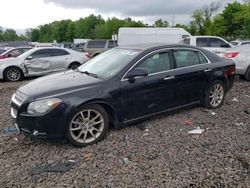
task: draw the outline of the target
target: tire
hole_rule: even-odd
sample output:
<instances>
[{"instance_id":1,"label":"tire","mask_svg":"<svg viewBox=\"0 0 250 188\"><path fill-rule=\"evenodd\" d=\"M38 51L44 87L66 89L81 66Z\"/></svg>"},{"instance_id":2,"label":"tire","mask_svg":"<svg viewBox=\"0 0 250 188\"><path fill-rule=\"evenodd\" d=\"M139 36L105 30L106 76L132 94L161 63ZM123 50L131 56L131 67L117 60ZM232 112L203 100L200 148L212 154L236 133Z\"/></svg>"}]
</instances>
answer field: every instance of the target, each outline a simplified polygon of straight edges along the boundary
<instances>
[{"instance_id":1,"label":"tire","mask_svg":"<svg viewBox=\"0 0 250 188\"><path fill-rule=\"evenodd\" d=\"M217 80L210 84L210 85L207 90L205 94L204 105L205 108L212 109L220 108L222 105L224 101L226 93L225 89L225 85L222 81L218 80Z\"/></svg>"},{"instance_id":2,"label":"tire","mask_svg":"<svg viewBox=\"0 0 250 188\"><path fill-rule=\"evenodd\" d=\"M72 117L67 128L66 136L69 142L73 145L77 147L83 147L94 144L98 142L104 138L108 130L109 126L109 118L107 113L103 107L99 105L95 104L88 104L90 105L85 105L78 110Z\"/></svg>"},{"instance_id":3,"label":"tire","mask_svg":"<svg viewBox=\"0 0 250 188\"><path fill-rule=\"evenodd\" d=\"M77 69L80 65L80 63L74 62L73 64L72 62L69 66L69 69L73 69L71 70Z\"/></svg>"},{"instance_id":4,"label":"tire","mask_svg":"<svg viewBox=\"0 0 250 188\"><path fill-rule=\"evenodd\" d=\"M246 72L244 77L246 77L244 78L248 81L250 81L250 67L249 67Z\"/></svg>"},{"instance_id":5,"label":"tire","mask_svg":"<svg viewBox=\"0 0 250 188\"><path fill-rule=\"evenodd\" d=\"M24 76L23 77L23 73L21 69L16 67L10 67L6 69L3 74L4 79L7 81L13 82L20 81L22 80Z\"/></svg>"}]
</instances>

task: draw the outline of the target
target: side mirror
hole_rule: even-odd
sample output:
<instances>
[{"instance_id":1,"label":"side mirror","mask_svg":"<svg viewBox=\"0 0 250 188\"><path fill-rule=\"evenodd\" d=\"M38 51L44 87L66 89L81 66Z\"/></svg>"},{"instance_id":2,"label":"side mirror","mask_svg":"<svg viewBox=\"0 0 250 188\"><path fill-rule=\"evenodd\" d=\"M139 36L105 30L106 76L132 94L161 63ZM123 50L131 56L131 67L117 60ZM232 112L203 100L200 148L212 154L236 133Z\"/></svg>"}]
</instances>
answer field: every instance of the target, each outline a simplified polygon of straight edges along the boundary
<instances>
[{"instance_id":1,"label":"side mirror","mask_svg":"<svg viewBox=\"0 0 250 188\"><path fill-rule=\"evenodd\" d=\"M126 78L131 79L137 77L143 77L148 76L148 71L144 69L140 68L135 68L131 70L130 70L127 75Z\"/></svg>"},{"instance_id":2,"label":"side mirror","mask_svg":"<svg viewBox=\"0 0 250 188\"><path fill-rule=\"evenodd\" d=\"M231 46L229 44L225 43L223 44L221 44L220 47L225 48L231 48Z\"/></svg>"},{"instance_id":3,"label":"side mirror","mask_svg":"<svg viewBox=\"0 0 250 188\"><path fill-rule=\"evenodd\" d=\"M32 60L34 58L31 56L29 56L25 59L28 60Z\"/></svg>"}]
</instances>

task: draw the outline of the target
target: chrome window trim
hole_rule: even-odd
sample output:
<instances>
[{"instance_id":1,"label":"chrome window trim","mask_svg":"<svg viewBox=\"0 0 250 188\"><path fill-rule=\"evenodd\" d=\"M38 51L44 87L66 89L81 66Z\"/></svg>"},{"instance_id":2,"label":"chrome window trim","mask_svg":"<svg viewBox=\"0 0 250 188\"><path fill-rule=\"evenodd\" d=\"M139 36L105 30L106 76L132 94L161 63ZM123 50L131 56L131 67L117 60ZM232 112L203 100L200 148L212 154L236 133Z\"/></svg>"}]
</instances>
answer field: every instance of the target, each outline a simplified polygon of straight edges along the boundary
<instances>
[{"instance_id":1,"label":"chrome window trim","mask_svg":"<svg viewBox=\"0 0 250 188\"><path fill-rule=\"evenodd\" d=\"M183 69L193 67L200 66L206 64L210 64L211 62L203 52L198 49L185 48L185 47L183 48L168 48L156 50L149 53L145 55L141 58L127 71L126 72L123 76L121 80L122 81L126 81L130 79L125 78L128 72L131 70L139 63L145 58L156 52L159 52L167 50L169 51L170 50L188 50L197 52L197 51L199 52L206 58L207 62L208 63L205 63L194 65L178 68L176 68L168 70L155 73L148 74L148 76L151 76L164 73L171 72L171 71ZM135 79L140 78L144 78L141 76L139 77L135 77Z\"/></svg>"}]
</instances>

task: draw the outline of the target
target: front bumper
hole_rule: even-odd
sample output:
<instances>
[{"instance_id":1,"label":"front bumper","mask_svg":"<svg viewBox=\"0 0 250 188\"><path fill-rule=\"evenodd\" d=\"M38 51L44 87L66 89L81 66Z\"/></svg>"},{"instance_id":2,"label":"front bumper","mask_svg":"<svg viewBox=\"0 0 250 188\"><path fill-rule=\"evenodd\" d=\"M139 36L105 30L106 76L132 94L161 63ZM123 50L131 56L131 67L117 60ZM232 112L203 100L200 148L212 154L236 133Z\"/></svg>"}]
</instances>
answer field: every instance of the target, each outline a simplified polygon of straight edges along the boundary
<instances>
[{"instance_id":1,"label":"front bumper","mask_svg":"<svg viewBox=\"0 0 250 188\"><path fill-rule=\"evenodd\" d=\"M65 112L67 111L67 107L65 104L61 104L56 108L55 109L43 114L37 115L32 115L27 113L26 110L27 112L28 103L23 102L18 104L12 100L11 103L11 114L14 120L16 125L20 131L22 133L28 136L41 139L60 139L65 137L66 129L67 126L69 122L68 117L70 116Z\"/></svg>"}]
</instances>

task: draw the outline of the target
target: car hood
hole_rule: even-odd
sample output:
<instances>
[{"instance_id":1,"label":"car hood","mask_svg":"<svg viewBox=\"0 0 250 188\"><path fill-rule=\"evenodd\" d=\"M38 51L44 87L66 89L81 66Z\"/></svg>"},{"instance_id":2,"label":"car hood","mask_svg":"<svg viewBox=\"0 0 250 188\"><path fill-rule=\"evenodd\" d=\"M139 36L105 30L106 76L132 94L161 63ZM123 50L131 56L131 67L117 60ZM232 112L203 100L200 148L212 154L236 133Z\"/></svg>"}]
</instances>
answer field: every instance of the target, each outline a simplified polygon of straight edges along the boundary
<instances>
[{"instance_id":1,"label":"car hood","mask_svg":"<svg viewBox=\"0 0 250 188\"><path fill-rule=\"evenodd\" d=\"M4 64L8 65L11 64L15 64L21 61L19 58L15 58L11 57L11 58L0 59L0 65Z\"/></svg>"},{"instance_id":2,"label":"car hood","mask_svg":"<svg viewBox=\"0 0 250 188\"><path fill-rule=\"evenodd\" d=\"M35 99L40 98L55 96L64 95L62 94L72 93L76 91L83 90L94 87L99 83L104 81L103 80L86 75L86 74L74 71L70 70L72 71L68 71L57 73L42 77L30 82L27 84L19 88L19 91Z\"/></svg>"}]
</instances>

